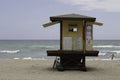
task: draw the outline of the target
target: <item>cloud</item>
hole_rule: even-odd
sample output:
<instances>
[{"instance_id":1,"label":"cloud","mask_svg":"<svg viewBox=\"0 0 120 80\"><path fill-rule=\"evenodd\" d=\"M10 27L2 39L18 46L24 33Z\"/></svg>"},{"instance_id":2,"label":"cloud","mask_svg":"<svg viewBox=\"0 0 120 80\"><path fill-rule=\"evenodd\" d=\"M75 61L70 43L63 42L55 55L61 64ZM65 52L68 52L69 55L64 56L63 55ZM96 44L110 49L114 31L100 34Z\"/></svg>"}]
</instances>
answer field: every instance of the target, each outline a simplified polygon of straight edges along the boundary
<instances>
[{"instance_id":1,"label":"cloud","mask_svg":"<svg viewBox=\"0 0 120 80\"><path fill-rule=\"evenodd\" d=\"M81 8L79 9L88 10L102 10L108 12L120 12L120 0L57 0L66 4L68 4L73 6L77 6Z\"/></svg>"}]
</instances>

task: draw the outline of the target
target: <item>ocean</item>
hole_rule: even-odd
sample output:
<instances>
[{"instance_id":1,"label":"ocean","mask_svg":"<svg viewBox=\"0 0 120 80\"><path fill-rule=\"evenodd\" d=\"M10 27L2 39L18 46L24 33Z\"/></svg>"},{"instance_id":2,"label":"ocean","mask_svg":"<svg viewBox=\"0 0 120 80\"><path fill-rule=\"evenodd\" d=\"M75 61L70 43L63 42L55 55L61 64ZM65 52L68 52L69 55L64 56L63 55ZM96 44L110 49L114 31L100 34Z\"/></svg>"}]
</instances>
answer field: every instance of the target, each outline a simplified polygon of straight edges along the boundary
<instances>
[{"instance_id":1,"label":"ocean","mask_svg":"<svg viewBox=\"0 0 120 80\"><path fill-rule=\"evenodd\" d=\"M58 40L0 40L0 59L38 59L42 60L47 59L53 59L56 57L51 57L47 56L47 55L46 51L49 50L59 50L60 46L59 47L60 41ZM120 59L120 40L94 40L94 44L93 46L94 50L98 50L99 52L99 56L97 57L87 57L87 59L111 59L111 55L114 54L114 59Z\"/></svg>"}]
</instances>

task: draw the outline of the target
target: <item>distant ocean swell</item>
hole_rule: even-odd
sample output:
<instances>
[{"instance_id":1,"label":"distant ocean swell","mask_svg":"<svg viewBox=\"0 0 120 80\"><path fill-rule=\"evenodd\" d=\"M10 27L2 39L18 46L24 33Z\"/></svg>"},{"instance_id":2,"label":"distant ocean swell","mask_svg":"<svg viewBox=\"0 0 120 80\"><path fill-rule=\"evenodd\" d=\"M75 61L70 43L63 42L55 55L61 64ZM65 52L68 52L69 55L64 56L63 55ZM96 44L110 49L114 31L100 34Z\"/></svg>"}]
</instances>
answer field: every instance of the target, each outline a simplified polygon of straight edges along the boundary
<instances>
[{"instance_id":1,"label":"distant ocean swell","mask_svg":"<svg viewBox=\"0 0 120 80\"><path fill-rule=\"evenodd\" d=\"M54 46L42 45L34 45L30 46L30 48L34 48L45 49L54 49L60 47L58 46Z\"/></svg>"},{"instance_id":2,"label":"distant ocean swell","mask_svg":"<svg viewBox=\"0 0 120 80\"><path fill-rule=\"evenodd\" d=\"M54 46L53 44L53 46L39 45L31 45L33 46L29 46L28 50L29 48L29 50L33 48L34 49L39 49L37 48L47 50L52 49L50 50L58 49L59 51L59 46ZM116 48L120 49L120 46L104 45L105 46L102 45L100 46L93 46L93 48ZM0 53L11 53L15 54L16 53L21 53L19 52L23 49L19 50L0 50ZM111 51L107 51L109 52L120 53L120 50L113 50ZM99 53L102 54L107 54L105 53Z\"/></svg>"},{"instance_id":3,"label":"distant ocean swell","mask_svg":"<svg viewBox=\"0 0 120 80\"><path fill-rule=\"evenodd\" d=\"M26 41L22 40L24 41L18 40L20 41L15 40L13 41L9 40L7 41L0 41L0 58L7 59L18 59L31 60L35 60L37 59L42 60L49 59L53 59L56 57L51 57L47 56L47 55L46 51L49 50L59 50L60 46L59 45L59 40L51 40L45 41L37 40L31 41L33 40L29 41L31 40ZM102 40L103 41L98 40L100 41L95 41L93 48L94 50L98 50L99 52L99 56L97 57L90 57L87 59L95 59L93 60L102 59L110 59L112 54L114 54L115 58L114 56L114 59L120 59L120 41L112 41L108 40L110 41Z\"/></svg>"}]
</instances>

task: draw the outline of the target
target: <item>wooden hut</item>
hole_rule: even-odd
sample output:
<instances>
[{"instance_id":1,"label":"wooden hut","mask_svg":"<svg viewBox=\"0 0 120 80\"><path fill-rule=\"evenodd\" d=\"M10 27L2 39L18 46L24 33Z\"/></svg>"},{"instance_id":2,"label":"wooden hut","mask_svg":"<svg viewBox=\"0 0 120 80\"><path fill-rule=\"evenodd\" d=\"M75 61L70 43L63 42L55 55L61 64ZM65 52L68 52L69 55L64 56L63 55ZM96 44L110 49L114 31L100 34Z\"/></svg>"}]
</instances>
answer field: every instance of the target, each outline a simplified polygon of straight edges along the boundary
<instances>
[{"instance_id":1,"label":"wooden hut","mask_svg":"<svg viewBox=\"0 0 120 80\"><path fill-rule=\"evenodd\" d=\"M55 16L50 17L51 22L44 24L42 25L45 27L47 27L55 24L60 23L60 50L48 50L47 53L48 56L57 56L57 58L56 58L54 63L53 68L55 68L59 70L72 69L79 69L85 71L86 71L85 61L86 56L98 56L99 51L93 50L93 25L97 25L101 26L102 24L103 23L95 22L96 20L96 18L88 16L86 16L78 14L67 14L63 15Z\"/></svg>"}]
</instances>

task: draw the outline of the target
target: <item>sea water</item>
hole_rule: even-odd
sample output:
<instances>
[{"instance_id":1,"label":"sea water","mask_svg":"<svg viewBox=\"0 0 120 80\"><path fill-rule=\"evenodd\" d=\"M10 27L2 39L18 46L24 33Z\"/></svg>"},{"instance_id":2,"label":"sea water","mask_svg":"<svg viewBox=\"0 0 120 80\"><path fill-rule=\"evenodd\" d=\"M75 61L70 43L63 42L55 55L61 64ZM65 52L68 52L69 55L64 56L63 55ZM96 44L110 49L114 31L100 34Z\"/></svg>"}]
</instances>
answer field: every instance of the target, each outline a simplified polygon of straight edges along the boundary
<instances>
[{"instance_id":1,"label":"sea water","mask_svg":"<svg viewBox=\"0 0 120 80\"><path fill-rule=\"evenodd\" d=\"M60 41L58 40L0 40L0 59L43 59L41 60L48 59L53 59L56 57L51 57L47 56L47 55L46 51L49 50L59 50L60 46ZM120 40L94 40L94 42L93 46L94 50L98 50L99 52L99 56L97 57L87 57L87 59L111 59L111 55L114 54L114 59L120 59Z\"/></svg>"}]
</instances>

